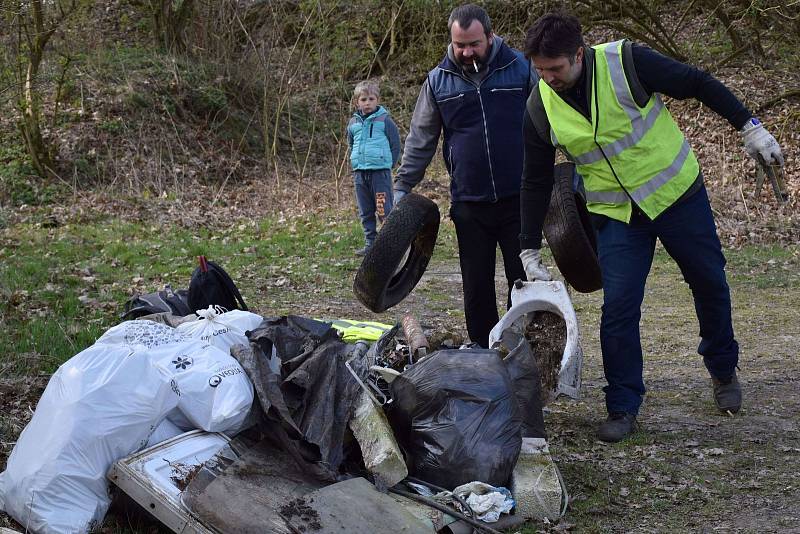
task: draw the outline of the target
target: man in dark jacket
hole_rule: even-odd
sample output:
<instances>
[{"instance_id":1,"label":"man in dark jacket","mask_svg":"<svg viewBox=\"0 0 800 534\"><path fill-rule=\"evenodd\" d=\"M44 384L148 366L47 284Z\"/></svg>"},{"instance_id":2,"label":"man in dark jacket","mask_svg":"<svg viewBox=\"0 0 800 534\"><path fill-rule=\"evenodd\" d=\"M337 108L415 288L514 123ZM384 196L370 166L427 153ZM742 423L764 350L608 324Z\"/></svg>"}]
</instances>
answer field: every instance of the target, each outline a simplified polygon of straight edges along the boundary
<instances>
[{"instance_id":1,"label":"man in dark jacket","mask_svg":"<svg viewBox=\"0 0 800 534\"><path fill-rule=\"evenodd\" d=\"M747 154L770 164L784 164L779 144L724 85L705 72L663 56L645 47L622 41L586 47L577 18L554 12L539 19L527 33L526 52L542 78L528 100L524 126L525 160L522 189L522 257L529 280L549 277L540 259L541 233L553 184L553 167L556 146L567 155L583 178L587 205L595 224L604 292L600 333L604 370L608 385L604 388L608 418L598 427L598 437L605 441L619 441L634 431L637 414L645 392L639 326L644 290L657 238L678 265L693 294L701 339L698 349L711 376L715 404L721 412L736 413L743 401L737 375L738 351L731 320L731 301L724 268L725 262L699 165L692 149L661 100L660 93L678 99L697 98L741 132Z\"/></svg>"},{"instance_id":2,"label":"man in dark jacket","mask_svg":"<svg viewBox=\"0 0 800 534\"><path fill-rule=\"evenodd\" d=\"M536 80L529 63L520 52L508 47L499 36L493 34L489 17L482 8L468 3L453 10L448 21L451 39L446 56L428 75L423 85L414 110L401 164L394 181L395 203L420 182L436 151L440 133L444 131L443 156L450 178L451 206L450 215L456 227L463 284L466 323L470 340L487 348L489 331L498 321L494 275L497 245L501 249L509 291L513 281L525 277L519 256L519 191L522 168L523 147L521 135L525 101Z\"/></svg>"}]
</instances>

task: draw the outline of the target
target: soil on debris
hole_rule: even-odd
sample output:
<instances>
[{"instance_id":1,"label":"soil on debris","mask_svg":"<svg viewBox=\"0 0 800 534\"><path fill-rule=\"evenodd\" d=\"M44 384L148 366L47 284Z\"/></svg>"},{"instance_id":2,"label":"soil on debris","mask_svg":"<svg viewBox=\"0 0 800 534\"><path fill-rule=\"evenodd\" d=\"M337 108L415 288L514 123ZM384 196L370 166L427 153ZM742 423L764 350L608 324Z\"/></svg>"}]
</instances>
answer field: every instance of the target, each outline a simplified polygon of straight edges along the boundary
<instances>
[{"instance_id":1,"label":"soil on debris","mask_svg":"<svg viewBox=\"0 0 800 534\"><path fill-rule=\"evenodd\" d=\"M531 322L526 326L524 334L526 339L529 343L539 368L542 386L541 391L541 399L543 404L547 402L548 398L557 385L561 362L566 341L566 325L563 319L556 314L544 311L540 311L532 313Z\"/></svg>"},{"instance_id":2,"label":"soil on debris","mask_svg":"<svg viewBox=\"0 0 800 534\"><path fill-rule=\"evenodd\" d=\"M185 490L197 474L202 468L204 464L192 465L188 465L180 463L171 463L172 473L169 477L181 491Z\"/></svg>"},{"instance_id":3,"label":"soil on debris","mask_svg":"<svg viewBox=\"0 0 800 534\"><path fill-rule=\"evenodd\" d=\"M280 508L280 512L281 516L288 520L294 517L296 517L303 521L305 525L296 526L301 531L306 531L306 527L313 531L322 529L318 512L311 507L303 498L298 498L290 501L285 505Z\"/></svg>"}]
</instances>

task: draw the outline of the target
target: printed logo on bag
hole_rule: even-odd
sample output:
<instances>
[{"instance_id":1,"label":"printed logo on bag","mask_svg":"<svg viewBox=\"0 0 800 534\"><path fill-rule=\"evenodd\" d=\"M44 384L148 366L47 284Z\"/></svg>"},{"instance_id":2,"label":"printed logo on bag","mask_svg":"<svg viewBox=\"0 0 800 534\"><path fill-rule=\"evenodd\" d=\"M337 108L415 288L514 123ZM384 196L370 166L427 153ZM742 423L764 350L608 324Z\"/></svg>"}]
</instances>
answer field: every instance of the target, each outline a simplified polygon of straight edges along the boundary
<instances>
[{"instance_id":1,"label":"printed logo on bag","mask_svg":"<svg viewBox=\"0 0 800 534\"><path fill-rule=\"evenodd\" d=\"M201 340L207 342L213 337L211 336L216 336L224 334L231 331L229 327L225 327L218 330L214 330L211 334L207 334L201 337Z\"/></svg>"},{"instance_id":2,"label":"printed logo on bag","mask_svg":"<svg viewBox=\"0 0 800 534\"><path fill-rule=\"evenodd\" d=\"M208 383L212 388L216 388L222 382L224 378L240 374L244 374L242 368L238 366L232 366L224 369L211 376Z\"/></svg>"},{"instance_id":3,"label":"printed logo on bag","mask_svg":"<svg viewBox=\"0 0 800 534\"><path fill-rule=\"evenodd\" d=\"M124 343L130 346L143 345L149 349L164 345L186 341L191 339L191 337L179 332L175 329L159 323L148 321L135 320L124 323L123 337Z\"/></svg>"},{"instance_id":4,"label":"printed logo on bag","mask_svg":"<svg viewBox=\"0 0 800 534\"><path fill-rule=\"evenodd\" d=\"M179 356L171 362L174 364L176 370L181 369L179 370L184 370L193 364L193 359L188 356Z\"/></svg>"},{"instance_id":5,"label":"printed logo on bag","mask_svg":"<svg viewBox=\"0 0 800 534\"><path fill-rule=\"evenodd\" d=\"M179 397L181 396L181 392L178 385L176 380L175 379L171 379L170 384L172 391Z\"/></svg>"}]
</instances>

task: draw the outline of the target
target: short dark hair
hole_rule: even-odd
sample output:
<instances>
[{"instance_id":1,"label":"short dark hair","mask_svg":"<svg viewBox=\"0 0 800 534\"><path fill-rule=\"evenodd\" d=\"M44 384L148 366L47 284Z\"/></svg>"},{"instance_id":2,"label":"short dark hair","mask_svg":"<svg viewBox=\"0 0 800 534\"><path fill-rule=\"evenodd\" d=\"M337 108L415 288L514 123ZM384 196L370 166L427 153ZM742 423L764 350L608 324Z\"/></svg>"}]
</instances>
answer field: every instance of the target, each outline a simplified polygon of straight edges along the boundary
<instances>
[{"instance_id":1,"label":"short dark hair","mask_svg":"<svg viewBox=\"0 0 800 534\"><path fill-rule=\"evenodd\" d=\"M448 30L452 30L452 26L456 21L462 29L467 29L475 19L482 25L485 35L492 33L491 21L488 15L484 9L474 4L466 4L453 9L449 17L448 24Z\"/></svg>"},{"instance_id":2,"label":"short dark hair","mask_svg":"<svg viewBox=\"0 0 800 534\"><path fill-rule=\"evenodd\" d=\"M550 58L565 56L571 58L576 54L579 48L585 46L582 35L582 28L578 18L565 12L555 11L544 15L537 20L526 33L525 50L526 57L542 56Z\"/></svg>"}]
</instances>

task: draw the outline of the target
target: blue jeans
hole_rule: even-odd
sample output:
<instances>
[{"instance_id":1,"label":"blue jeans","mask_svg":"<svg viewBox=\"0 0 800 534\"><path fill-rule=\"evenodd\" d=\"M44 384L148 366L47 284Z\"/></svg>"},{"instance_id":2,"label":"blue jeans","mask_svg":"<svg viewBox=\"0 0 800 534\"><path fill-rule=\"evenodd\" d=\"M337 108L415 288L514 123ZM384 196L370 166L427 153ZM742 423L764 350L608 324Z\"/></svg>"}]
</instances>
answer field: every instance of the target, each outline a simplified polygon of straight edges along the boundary
<instances>
[{"instance_id":1,"label":"blue jeans","mask_svg":"<svg viewBox=\"0 0 800 534\"><path fill-rule=\"evenodd\" d=\"M377 221L382 222L392 209L392 178L390 169L381 169L377 170L354 170L354 183L359 215L365 236L365 244L368 249L373 243L377 235Z\"/></svg>"},{"instance_id":2,"label":"blue jeans","mask_svg":"<svg viewBox=\"0 0 800 534\"><path fill-rule=\"evenodd\" d=\"M675 260L692 292L699 325L701 340L698 349L710 374L723 379L732 376L738 361L738 345L733 334L730 293L724 270L725 260L717 234L705 186L688 198L669 208L652 222L641 214L634 214L629 224L607 219L598 231L598 250L604 289L600 335L604 369L608 385L604 388L607 411L637 413L645 391L642 374L643 366L639 326L646 279L652 264L656 239L660 240L668 254Z\"/></svg>"}]
</instances>

